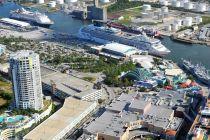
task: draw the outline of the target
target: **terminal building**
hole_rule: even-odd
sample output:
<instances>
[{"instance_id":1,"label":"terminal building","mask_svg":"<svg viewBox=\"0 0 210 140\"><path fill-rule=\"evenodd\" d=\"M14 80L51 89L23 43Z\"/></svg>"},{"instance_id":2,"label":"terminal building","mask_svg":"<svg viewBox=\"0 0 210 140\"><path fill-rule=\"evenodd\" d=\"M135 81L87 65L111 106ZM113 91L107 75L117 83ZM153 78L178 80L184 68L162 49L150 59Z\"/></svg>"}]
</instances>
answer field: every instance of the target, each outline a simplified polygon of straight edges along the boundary
<instances>
[{"instance_id":1,"label":"terminal building","mask_svg":"<svg viewBox=\"0 0 210 140\"><path fill-rule=\"evenodd\" d=\"M134 47L129 46L127 45L116 43L111 43L103 45L96 47L91 47L91 50L98 54L103 56L110 57L117 59L124 59L130 57L132 55L140 53L140 51Z\"/></svg>"},{"instance_id":2,"label":"terminal building","mask_svg":"<svg viewBox=\"0 0 210 140\"><path fill-rule=\"evenodd\" d=\"M89 102L80 100L70 97L68 98L66 98L64 103L63 107L56 112L46 120L39 125L25 136L24 137L23 139L26 140L42 140L40 139L47 140L58 140L63 138L72 130L77 128L77 124L78 126L82 121L84 119L90 115L95 109L97 105L97 103L95 102Z\"/></svg>"},{"instance_id":3,"label":"terminal building","mask_svg":"<svg viewBox=\"0 0 210 140\"><path fill-rule=\"evenodd\" d=\"M8 18L2 18L1 20L0 18L0 23L7 25L18 27L22 27L21 28L25 27L29 27L31 25L29 23L25 22L12 19Z\"/></svg>"}]
</instances>

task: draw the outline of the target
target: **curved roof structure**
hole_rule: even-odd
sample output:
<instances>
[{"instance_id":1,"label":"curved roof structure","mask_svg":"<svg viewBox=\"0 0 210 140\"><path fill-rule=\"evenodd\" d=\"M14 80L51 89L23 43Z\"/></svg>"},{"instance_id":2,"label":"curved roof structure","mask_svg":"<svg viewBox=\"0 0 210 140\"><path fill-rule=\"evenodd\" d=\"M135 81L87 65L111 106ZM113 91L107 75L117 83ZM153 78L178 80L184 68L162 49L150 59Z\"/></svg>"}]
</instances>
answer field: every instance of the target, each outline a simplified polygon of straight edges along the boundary
<instances>
[{"instance_id":1,"label":"curved roof structure","mask_svg":"<svg viewBox=\"0 0 210 140\"><path fill-rule=\"evenodd\" d=\"M139 81L143 81L149 79L153 76L151 72L149 70L142 68L136 68L136 69L125 74L123 77L126 78L133 80Z\"/></svg>"},{"instance_id":2,"label":"curved roof structure","mask_svg":"<svg viewBox=\"0 0 210 140\"><path fill-rule=\"evenodd\" d=\"M105 45L101 48L104 49L109 50L115 52L126 55L130 55L135 54L138 50L134 47L130 46L117 43L110 43Z\"/></svg>"}]
</instances>

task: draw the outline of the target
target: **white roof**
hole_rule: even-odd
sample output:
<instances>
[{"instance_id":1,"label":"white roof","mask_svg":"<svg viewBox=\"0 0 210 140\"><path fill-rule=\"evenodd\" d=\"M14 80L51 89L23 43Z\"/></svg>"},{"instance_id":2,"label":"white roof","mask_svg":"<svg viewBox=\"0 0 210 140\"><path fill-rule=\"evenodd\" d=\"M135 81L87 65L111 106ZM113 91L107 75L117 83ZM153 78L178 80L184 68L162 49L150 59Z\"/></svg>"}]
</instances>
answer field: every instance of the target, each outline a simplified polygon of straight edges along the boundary
<instances>
[{"instance_id":1,"label":"white roof","mask_svg":"<svg viewBox=\"0 0 210 140\"><path fill-rule=\"evenodd\" d=\"M69 131L70 131L72 127L73 127L79 123L78 120L83 119L84 115L83 113L91 111L95 108L91 107L93 106L97 103L93 102L88 102L72 98L73 97L68 97L70 98L66 98L64 103L63 107L56 112L43 122L27 134L23 139L28 140L47 140L58 139L55 137L60 137L64 135Z\"/></svg>"},{"instance_id":2,"label":"white roof","mask_svg":"<svg viewBox=\"0 0 210 140\"><path fill-rule=\"evenodd\" d=\"M18 51L14 53L10 54L10 58L15 59L20 59L26 57L30 57L38 55L38 53L37 55L34 51L30 50L22 50Z\"/></svg>"},{"instance_id":3,"label":"white roof","mask_svg":"<svg viewBox=\"0 0 210 140\"><path fill-rule=\"evenodd\" d=\"M123 53L121 54L126 54L127 55L136 53L138 50L134 47L130 46L117 43L108 43L110 44L103 45L102 48L105 49L110 50L116 52Z\"/></svg>"},{"instance_id":4,"label":"white roof","mask_svg":"<svg viewBox=\"0 0 210 140\"><path fill-rule=\"evenodd\" d=\"M0 44L0 49L6 49L6 45Z\"/></svg>"},{"instance_id":5,"label":"white roof","mask_svg":"<svg viewBox=\"0 0 210 140\"><path fill-rule=\"evenodd\" d=\"M184 72L180 69L178 68L176 69L167 69L165 70L165 74L169 76L176 76L182 74Z\"/></svg>"},{"instance_id":6,"label":"white roof","mask_svg":"<svg viewBox=\"0 0 210 140\"><path fill-rule=\"evenodd\" d=\"M29 26L31 25L29 23L16 20L8 18L3 18L1 19L0 20L2 22L3 22L11 24L18 26L24 27Z\"/></svg>"}]
</instances>

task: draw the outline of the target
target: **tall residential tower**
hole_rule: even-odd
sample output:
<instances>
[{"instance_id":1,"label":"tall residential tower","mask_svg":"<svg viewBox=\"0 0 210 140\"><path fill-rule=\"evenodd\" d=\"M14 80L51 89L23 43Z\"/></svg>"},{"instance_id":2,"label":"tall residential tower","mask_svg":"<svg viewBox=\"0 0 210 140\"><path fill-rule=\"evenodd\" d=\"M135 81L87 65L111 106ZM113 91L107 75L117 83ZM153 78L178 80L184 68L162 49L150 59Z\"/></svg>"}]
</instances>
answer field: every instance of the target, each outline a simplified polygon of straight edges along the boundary
<instances>
[{"instance_id":1,"label":"tall residential tower","mask_svg":"<svg viewBox=\"0 0 210 140\"><path fill-rule=\"evenodd\" d=\"M28 108L32 109L39 110L43 107L43 98L41 80L40 68L39 55L35 53L32 51L27 50L23 50L15 53L10 56L10 66L12 78L13 85L13 89L15 96L15 104L16 108L24 109L28 109Z\"/></svg>"}]
</instances>

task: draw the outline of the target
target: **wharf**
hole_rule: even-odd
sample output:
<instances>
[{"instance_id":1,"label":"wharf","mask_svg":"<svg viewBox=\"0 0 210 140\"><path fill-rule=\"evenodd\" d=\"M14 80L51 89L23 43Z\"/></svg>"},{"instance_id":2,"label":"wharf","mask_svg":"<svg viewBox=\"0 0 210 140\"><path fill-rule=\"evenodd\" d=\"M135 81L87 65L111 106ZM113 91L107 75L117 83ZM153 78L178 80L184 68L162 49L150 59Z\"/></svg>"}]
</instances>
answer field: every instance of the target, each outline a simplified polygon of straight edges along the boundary
<instances>
[{"instance_id":1,"label":"wharf","mask_svg":"<svg viewBox=\"0 0 210 140\"><path fill-rule=\"evenodd\" d=\"M177 37L177 35L173 35L171 36L172 40L185 43L192 44L198 44L210 46L210 41L206 42L206 41L195 40L187 38L181 37Z\"/></svg>"}]
</instances>

